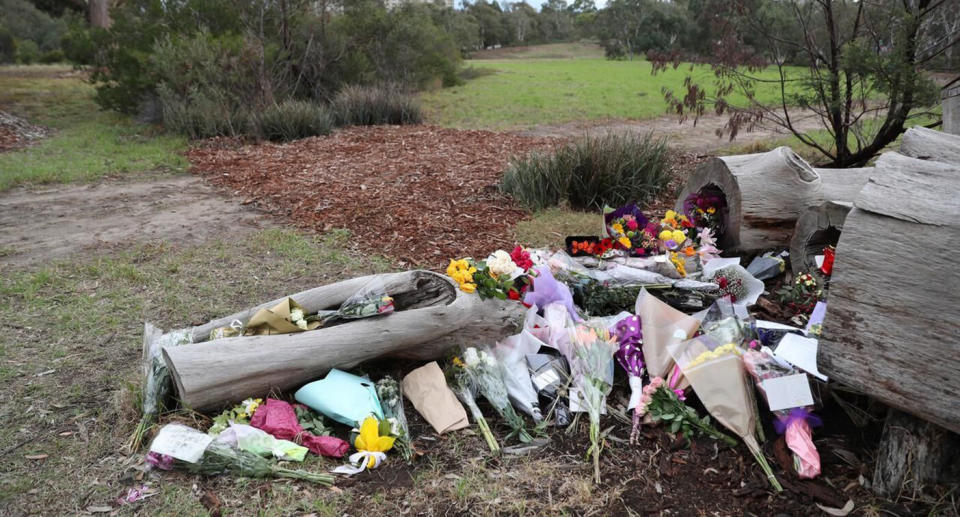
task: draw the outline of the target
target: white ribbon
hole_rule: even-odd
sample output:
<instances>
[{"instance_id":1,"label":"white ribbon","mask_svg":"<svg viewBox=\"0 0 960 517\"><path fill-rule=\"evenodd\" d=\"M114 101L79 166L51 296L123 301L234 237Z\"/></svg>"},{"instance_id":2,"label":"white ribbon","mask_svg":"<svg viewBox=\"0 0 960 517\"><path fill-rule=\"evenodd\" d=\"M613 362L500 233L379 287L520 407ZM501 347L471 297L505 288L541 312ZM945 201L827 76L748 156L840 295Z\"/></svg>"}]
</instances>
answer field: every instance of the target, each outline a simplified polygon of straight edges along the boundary
<instances>
[{"instance_id":1,"label":"white ribbon","mask_svg":"<svg viewBox=\"0 0 960 517\"><path fill-rule=\"evenodd\" d=\"M378 467L382 462L386 460L386 454L382 452L360 451L351 455L348 459L350 464L340 466L332 470L333 473L340 474L344 474L348 476L352 476L366 470L370 459L374 458L374 464L372 468Z\"/></svg>"},{"instance_id":2,"label":"white ribbon","mask_svg":"<svg viewBox=\"0 0 960 517\"><path fill-rule=\"evenodd\" d=\"M628 379L629 385L631 389L631 395L629 400L627 409L630 410L635 409L639 404L641 400L643 384L642 383L642 377L636 376L629 376Z\"/></svg>"}]
</instances>

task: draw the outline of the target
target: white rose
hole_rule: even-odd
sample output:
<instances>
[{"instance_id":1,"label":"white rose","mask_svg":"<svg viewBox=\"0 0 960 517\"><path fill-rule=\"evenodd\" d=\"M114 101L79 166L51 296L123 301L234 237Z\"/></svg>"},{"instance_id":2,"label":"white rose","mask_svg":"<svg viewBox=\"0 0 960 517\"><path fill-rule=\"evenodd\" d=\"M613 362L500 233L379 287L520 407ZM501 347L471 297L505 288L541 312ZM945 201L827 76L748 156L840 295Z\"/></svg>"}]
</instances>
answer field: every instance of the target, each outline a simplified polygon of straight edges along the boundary
<instances>
[{"instance_id":1,"label":"white rose","mask_svg":"<svg viewBox=\"0 0 960 517\"><path fill-rule=\"evenodd\" d=\"M498 250L487 258L486 264L492 274L497 277L507 276L511 279L515 278L524 272L515 264L508 253L502 250Z\"/></svg>"},{"instance_id":2,"label":"white rose","mask_svg":"<svg viewBox=\"0 0 960 517\"><path fill-rule=\"evenodd\" d=\"M300 309L294 309L293 311L292 309L290 316L292 321L303 320L304 318L304 312Z\"/></svg>"},{"instance_id":3,"label":"white rose","mask_svg":"<svg viewBox=\"0 0 960 517\"><path fill-rule=\"evenodd\" d=\"M303 330L307 330L308 326L306 321L302 319L298 319L295 323L297 327Z\"/></svg>"},{"instance_id":4,"label":"white rose","mask_svg":"<svg viewBox=\"0 0 960 517\"><path fill-rule=\"evenodd\" d=\"M480 361L476 348L470 347L465 349L463 354L464 362L469 366L476 366Z\"/></svg>"}]
</instances>

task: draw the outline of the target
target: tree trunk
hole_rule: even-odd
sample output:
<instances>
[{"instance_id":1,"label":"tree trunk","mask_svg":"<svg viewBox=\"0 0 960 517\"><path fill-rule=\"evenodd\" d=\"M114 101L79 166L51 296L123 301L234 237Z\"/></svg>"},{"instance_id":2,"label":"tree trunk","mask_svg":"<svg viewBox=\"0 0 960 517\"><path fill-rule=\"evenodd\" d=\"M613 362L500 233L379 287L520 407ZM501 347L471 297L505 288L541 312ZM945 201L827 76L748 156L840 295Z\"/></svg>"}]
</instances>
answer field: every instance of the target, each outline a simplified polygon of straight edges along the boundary
<instances>
[{"instance_id":1,"label":"tree trunk","mask_svg":"<svg viewBox=\"0 0 960 517\"><path fill-rule=\"evenodd\" d=\"M873 476L873 489L880 496L896 499L902 496L917 498L928 484L952 482L960 475L960 466L955 459L960 456L960 436L931 423L921 420L906 413L890 408L885 423Z\"/></svg>"},{"instance_id":2,"label":"tree trunk","mask_svg":"<svg viewBox=\"0 0 960 517\"><path fill-rule=\"evenodd\" d=\"M722 249L732 252L747 252L788 246L798 217L809 208L819 206L827 201L851 202L873 172L873 168L853 169L815 169L786 146L765 153L720 157L700 165L690 177L676 202L677 209L681 210L688 196L705 190L718 189L726 200L726 210L721 216L724 220L723 231L718 237L718 244Z\"/></svg>"},{"instance_id":3,"label":"tree trunk","mask_svg":"<svg viewBox=\"0 0 960 517\"><path fill-rule=\"evenodd\" d=\"M817 268L815 257L821 254L826 246L836 246L839 240L845 218L852 207L852 203L828 201L818 206L811 208L804 212L797 221L789 249L792 271L796 274L813 271Z\"/></svg>"},{"instance_id":4,"label":"tree trunk","mask_svg":"<svg viewBox=\"0 0 960 517\"><path fill-rule=\"evenodd\" d=\"M109 12L111 5L111 0L89 0L89 19L91 27L97 28L108 29L111 25L112 21Z\"/></svg>"},{"instance_id":5,"label":"tree trunk","mask_svg":"<svg viewBox=\"0 0 960 517\"><path fill-rule=\"evenodd\" d=\"M877 172L863 189L845 219L836 254L827 313L819 349L820 370L826 374L888 404L956 432L960 432L960 358L957 341L960 312L960 273L955 266L960 236L960 206L955 199L960 187L960 166L920 160L888 152L877 161Z\"/></svg>"},{"instance_id":6,"label":"tree trunk","mask_svg":"<svg viewBox=\"0 0 960 517\"><path fill-rule=\"evenodd\" d=\"M516 331L514 323L521 321L525 308L515 301L480 300L479 295L463 293L443 276L425 270L379 276L391 286L386 291L396 299L397 311L389 315L362 319L326 328L291 334L226 338L190 345L164 348L163 354L180 399L188 407L201 411L216 409L251 396L262 396L273 391L286 391L318 378L332 368L351 368L367 360L387 355L427 359L439 358L450 347L467 342L492 343ZM370 278L364 277L307 291L293 297L308 313L321 308L336 307ZM234 319L246 321L256 308L195 328L194 335L208 335L209 329Z\"/></svg>"}]
</instances>

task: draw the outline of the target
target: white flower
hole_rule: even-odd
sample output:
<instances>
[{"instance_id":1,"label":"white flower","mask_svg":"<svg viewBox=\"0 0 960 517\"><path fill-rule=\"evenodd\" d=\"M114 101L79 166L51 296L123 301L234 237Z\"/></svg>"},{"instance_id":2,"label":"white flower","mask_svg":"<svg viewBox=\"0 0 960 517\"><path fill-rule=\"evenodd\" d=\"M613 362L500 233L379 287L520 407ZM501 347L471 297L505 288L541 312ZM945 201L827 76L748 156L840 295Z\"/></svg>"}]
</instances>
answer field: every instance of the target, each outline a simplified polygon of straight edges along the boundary
<instances>
[{"instance_id":1,"label":"white flower","mask_svg":"<svg viewBox=\"0 0 960 517\"><path fill-rule=\"evenodd\" d=\"M502 250L497 250L486 259L486 264L492 274L497 277L507 276L511 279L523 274L523 270L516 265L508 253Z\"/></svg>"},{"instance_id":2,"label":"white flower","mask_svg":"<svg viewBox=\"0 0 960 517\"><path fill-rule=\"evenodd\" d=\"M480 359L478 355L477 351L474 347L470 347L465 349L463 353L463 358L466 365L471 366L475 366L480 363Z\"/></svg>"},{"instance_id":3,"label":"white flower","mask_svg":"<svg viewBox=\"0 0 960 517\"><path fill-rule=\"evenodd\" d=\"M480 362L487 366L495 366L496 362L492 356L485 351L481 351L479 356Z\"/></svg>"},{"instance_id":4,"label":"white flower","mask_svg":"<svg viewBox=\"0 0 960 517\"><path fill-rule=\"evenodd\" d=\"M303 330L307 330L308 329L308 325L306 321L302 319L300 319L295 321L296 326L301 329Z\"/></svg>"},{"instance_id":5,"label":"white flower","mask_svg":"<svg viewBox=\"0 0 960 517\"><path fill-rule=\"evenodd\" d=\"M386 419L390 425L390 435L397 437L401 436L401 430L399 422L397 419L398 418L390 417Z\"/></svg>"},{"instance_id":6,"label":"white flower","mask_svg":"<svg viewBox=\"0 0 960 517\"><path fill-rule=\"evenodd\" d=\"M242 401L241 404L243 408L243 413L251 416L255 409L259 406L259 402L257 400L250 398Z\"/></svg>"},{"instance_id":7,"label":"white flower","mask_svg":"<svg viewBox=\"0 0 960 517\"><path fill-rule=\"evenodd\" d=\"M304 318L304 312L300 309L293 309L290 314L290 317L292 321L296 322L299 320L303 320Z\"/></svg>"}]
</instances>

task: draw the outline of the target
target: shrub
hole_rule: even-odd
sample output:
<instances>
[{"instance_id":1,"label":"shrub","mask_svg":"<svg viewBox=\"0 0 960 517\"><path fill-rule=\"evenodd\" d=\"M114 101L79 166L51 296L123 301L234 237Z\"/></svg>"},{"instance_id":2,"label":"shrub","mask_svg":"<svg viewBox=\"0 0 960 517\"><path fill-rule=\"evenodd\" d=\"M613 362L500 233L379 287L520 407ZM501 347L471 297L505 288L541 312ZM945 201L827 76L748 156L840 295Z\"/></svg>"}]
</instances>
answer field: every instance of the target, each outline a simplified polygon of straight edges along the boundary
<instances>
[{"instance_id":1,"label":"shrub","mask_svg":"<svg viewBox=\"0 0 960 517\"><path fill-rule=\"evenodd\" d=\"M334 124L334 117L326 106L314 102L293 100L288 100L266 107L257 117L258 133L263 138L275 141L288 141L313 136L329 134Z\"/></svg>"},{"instance_id":2,"label":"shrub","mask_svg":"<svg viewBox=\"0 0 960 517\"><path fill-rule=\"evenodd\" d=\"M10 31L0 25L0 64L13 63L16 58L16 43Z\"/></svg>"},{"instance_id":3,"label":"shrub","mask_svg":"<svg viewBox=\"0 0 960 517\"><path fill-rule=\"evenodd\" d=\"M604 136L583 138L566 144L550 152L535 153L511 162L500 184L501 190L532 209L541 209L567 202L573 209L601 209L605 204L614 206L633 201L641 203L649 199L665 186L667 179L667 148L664 139L652 135L622 134L608 134Z\"/></svg>"},{"instance_id":4,"label":"shrub","mask_svg":"<svg viewBox=\"0 0 960 517\"><path fill-rule=\"evenodd\" d=\"M185 96L174 92L164 83L157 88L157 96L160 106L164 125L168 130L185 135L190 138L204 138L216 136L229 136L245 134L249 129L249 114L246 110L225 99L213 97L197 89L191 89Z\"/></svg>"},{"instance_id":5,"label":"shrub","mask_svg":"<svg viewBox=\"0 0 960 517\"><path fill-rule=\"evenodd\" d=\"M41 56L41 52L37 44L31 40L21 40L17 42L17 62L23 64L32 64L38 61Z\"/></svg>"},{"instance_id":6,"label":"shrub","mask_svg":"<svg viewBox=\"0 0 960 517\"><path fill-rule=\"evenodd\" d=\"M420 105L413 97L394 86L346 86L336 96L332 102L338 125L416 124L422 122L423 117Z\"/></svg>"}]
</instances>

